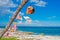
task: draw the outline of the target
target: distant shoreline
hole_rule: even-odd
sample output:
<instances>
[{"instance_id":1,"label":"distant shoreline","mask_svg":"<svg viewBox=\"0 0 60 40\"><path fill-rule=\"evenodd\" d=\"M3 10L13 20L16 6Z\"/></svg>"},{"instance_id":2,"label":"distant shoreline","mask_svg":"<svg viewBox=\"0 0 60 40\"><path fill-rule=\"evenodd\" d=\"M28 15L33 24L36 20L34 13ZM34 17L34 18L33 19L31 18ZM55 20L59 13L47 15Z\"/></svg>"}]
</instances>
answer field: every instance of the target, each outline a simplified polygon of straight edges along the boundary
<instances>
[{"instance_id":1,"label":"distant shoreline","mask_svg":"<svg viewBox=\"0 0 60 40\"><path fill-rule=\"evenodd\" d=\"M17 30L17 31L28 32L33 32L36 36L36 34L40 34L43 33L45 35L51 35L56 36L54 35L59 36L60 36L60 27L19 27L18 25ZM5 27L0 27L0 30L4 30Z\"/></svg>"},{"instance_id":2,"label":"distant shoreline","mask_svg":"<svg viewBox=\"0 0 60 40\"><path fill-rule=\"evenodd\" d=\"M60 26L17 26L20 27L60 27ZM4 26L0 26L1 27L6 27Z\"/></svg>"}]
</instances>

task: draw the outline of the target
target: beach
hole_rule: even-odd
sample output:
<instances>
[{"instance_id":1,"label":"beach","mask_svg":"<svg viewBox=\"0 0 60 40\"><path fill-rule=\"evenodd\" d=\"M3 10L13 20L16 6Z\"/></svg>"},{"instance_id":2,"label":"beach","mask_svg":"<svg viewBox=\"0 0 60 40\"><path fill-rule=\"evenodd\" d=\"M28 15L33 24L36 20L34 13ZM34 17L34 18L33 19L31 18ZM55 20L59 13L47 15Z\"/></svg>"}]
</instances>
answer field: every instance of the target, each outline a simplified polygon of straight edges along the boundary
<instances>
[{"instance_id":1,"label":"beach","mask_svg":"<svg viewBox=\"0 0 60 40\"><path fill-rule=\"evenodd\" d=\"M60 33L57 33L57 30L56 33L53 33L57 35L52 35L52 33L49 33L47 31L48 28L45 28L45 29L42 28L40 27L40 28L38 27L38 28L34 27L34 29L30 27L27 28L26 27L22 27L22 28L20 27L20 30L16 30L16 31L12 32L9 33L9 36L7 37L5 33L3 37L5 37L5 38L15 37L17 40L60 40L60 35L59 35ZM43 32L42 30L46 30L45 32L47 33L48 35L44 34L44 33L39 33L37 34L37 33L35 33L36 30L38 30L38 32L39 32L39 30ZM3 28L0 28L0 32L2 32L4 29ZM53 28L49 28L49 30L48 30L50 32ZM54 30L56 30L56 28L52 31L55 32ZM22 31L22 30L26 30L26 31ZM34 32L32 32L32 30L34 30ZM27 31L27 30L30 30L30 31ZM50 36L49 34L51 34ZM50 29L52 29L50 30ZM58 28L57 28L58 29ZM31 31L31 32L30 31Z\"/></svg>"},{"instance_id":2,"label":"beach","mask_svg":"<svg viewBox=\"0 0 60 40\"><path fill-rule=\"evenodd\" d=\"M10 34L11 37L15 37L20 40L60 40L60 36L53 36L40 34L38 35L34 35L31 33L30 35L28 31L27 33L25 32L26 33L22 32L13 32Z\"/></svg>"},{"instance_id":3,"label":"beach","mask_svg":"<svg viewBox=\"0 0 60 40\"><path fill-rule=\"evenodd\" d=\"M18 40L60 40L60 36L54 36L41 34L35 35L31 32L27 32L17 31L15 32L11 32L9 37L7 38L12 37L18 38L16 39ZM4 37L6 37L5 35Z\"/></svg>"},{"instance_id":4,"label":"beach","mask_svg":"<svg viewBox=\"0 0 60 40\"><path fill-rule=\"evenodd\" d=\"M60 40L60 36L53 36L40 34L39 35L35 35L27 33L23 34L25 33L14 34L13 32L12 36L17 37L17 39L24 40Z\"/></svg>"}]
</instances>

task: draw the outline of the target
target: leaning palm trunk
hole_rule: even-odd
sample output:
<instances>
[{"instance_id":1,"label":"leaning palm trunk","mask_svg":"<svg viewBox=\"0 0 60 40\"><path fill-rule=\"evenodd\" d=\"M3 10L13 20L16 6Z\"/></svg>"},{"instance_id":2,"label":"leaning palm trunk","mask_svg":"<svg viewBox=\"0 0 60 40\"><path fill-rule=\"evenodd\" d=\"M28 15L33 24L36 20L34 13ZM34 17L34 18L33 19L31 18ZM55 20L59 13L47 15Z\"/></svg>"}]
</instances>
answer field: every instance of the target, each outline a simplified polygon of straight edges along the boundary
<instances>
[{"instance_id":1,"label":"leaning palm trunk","mask_svg":"<svg viewBox=\"0 0 60 40\"><path fill-rule=\"evenodd\" d=\"M0 40L1 39L3 35L7 32L10 27L10 26L18 14L19 12L22 8L28 1L29 0L24 0L21 5L20 4L12 18L11 19L6 27L6 29L4 29L4 30L0 36Z\"/></svg>"}]
</instances>

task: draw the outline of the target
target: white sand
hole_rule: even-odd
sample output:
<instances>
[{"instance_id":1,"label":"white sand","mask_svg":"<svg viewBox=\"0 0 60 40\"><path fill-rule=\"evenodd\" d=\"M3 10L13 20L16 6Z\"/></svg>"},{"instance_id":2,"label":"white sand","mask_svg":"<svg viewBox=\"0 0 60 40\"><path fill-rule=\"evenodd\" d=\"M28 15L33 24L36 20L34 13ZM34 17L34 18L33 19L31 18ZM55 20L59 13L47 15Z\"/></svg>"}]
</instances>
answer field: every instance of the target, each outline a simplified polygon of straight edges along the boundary
<instances>
[{"instance_id":1,"label":"white sand","mask_svg":"<svg viewBox=\"0 0 60 40\"><path fill-rule=\"evenodd\" d=\"M17 39L22 40L60 40L60 36L55 36L45 35L41 35L43 34L38 35L26 34L29 32L25 33L27 32L18 31L20 32L14 32L10 33L10 36L17 37Z\"/></svg>"},{"instance_id":2,"label":"white sand","mask_svg":"<svg viewBox=\"0 0 60 40\"><path fill-rule=\"evenodd\" d=\"M60 36L56 36L44 35L30 35L24 34L21 32L22 33L14 34L16 33L11 33L11 36L17 37L17 39L24 40L28 40L26 39L31 40L29 39L33 40L31 39L36 40L60 40Z\"/></svg>"}]
</instances>

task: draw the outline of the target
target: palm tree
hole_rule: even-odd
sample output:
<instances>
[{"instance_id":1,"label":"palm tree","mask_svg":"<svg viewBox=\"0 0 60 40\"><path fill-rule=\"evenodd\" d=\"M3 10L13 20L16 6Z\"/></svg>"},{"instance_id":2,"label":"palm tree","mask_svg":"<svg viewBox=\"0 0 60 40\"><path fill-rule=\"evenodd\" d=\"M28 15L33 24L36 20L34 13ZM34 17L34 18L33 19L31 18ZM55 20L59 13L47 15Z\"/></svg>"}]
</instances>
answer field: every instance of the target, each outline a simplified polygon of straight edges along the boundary
<instances>
[{"instance_id":1,"label":"palm tree","mask_svg":"<svg viewBox=\"0 0 60 40\"><path fill-rule=\"evenodd\" d=\"M11 19L6 27L0 36L0 40L1 39L3 35L7 32L10 27L10 26L18 14L19 12L22 8L28 1L29 0L24 0L21 4L21 6L20 4L12 18Z\"/></svg>"}]
</instances>

